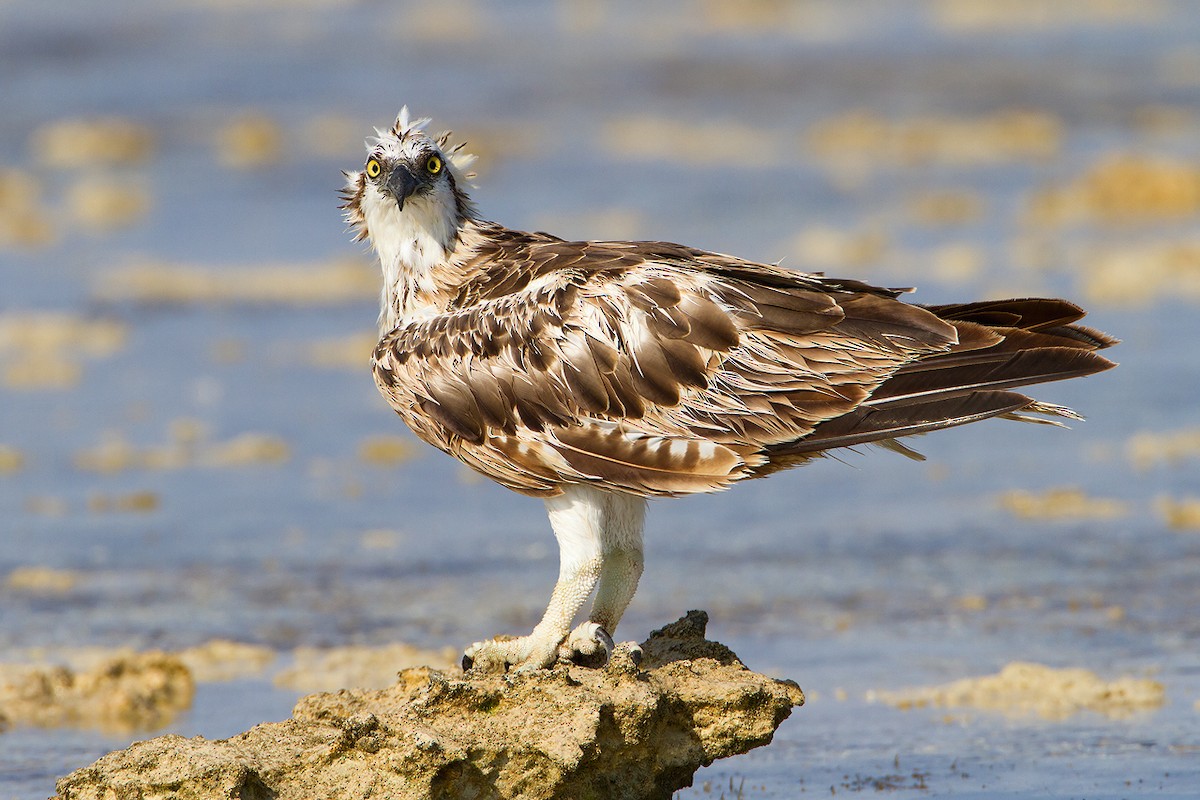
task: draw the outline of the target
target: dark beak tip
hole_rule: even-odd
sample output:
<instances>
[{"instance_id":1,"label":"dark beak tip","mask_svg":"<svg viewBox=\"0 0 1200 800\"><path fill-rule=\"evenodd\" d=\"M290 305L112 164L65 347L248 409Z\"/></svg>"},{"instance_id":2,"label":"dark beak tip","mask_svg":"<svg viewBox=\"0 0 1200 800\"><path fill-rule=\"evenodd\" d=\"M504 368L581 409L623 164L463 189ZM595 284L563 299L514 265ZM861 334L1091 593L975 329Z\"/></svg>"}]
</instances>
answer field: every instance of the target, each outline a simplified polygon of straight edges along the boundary
<instances>
[{"instance_id":1,"label":"dark beak tip","mask_svg":"<svg viewBox=\"0 0 1200 800\"><path fill-rule=\"evenodd\" d=\"M418 183L410 171L402 166L397 166L387 178L386 186L389 193L396 199L398 206L402 210L406 199L418 188Z\"/></svg>"}]
</instances>

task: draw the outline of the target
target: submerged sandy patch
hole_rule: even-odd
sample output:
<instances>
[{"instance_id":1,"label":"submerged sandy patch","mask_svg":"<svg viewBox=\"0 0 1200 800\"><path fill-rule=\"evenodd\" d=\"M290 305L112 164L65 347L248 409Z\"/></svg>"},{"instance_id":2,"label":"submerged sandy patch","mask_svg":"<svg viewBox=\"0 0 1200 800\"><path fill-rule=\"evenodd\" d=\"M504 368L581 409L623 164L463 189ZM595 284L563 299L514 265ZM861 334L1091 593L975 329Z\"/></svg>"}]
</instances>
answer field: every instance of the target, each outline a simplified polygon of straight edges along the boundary
<instances>
[{"instance_id":1,"label":"submerged sandy patch","mask_svg":"<svg viewBox=\"0 0 1200 800\"><path fill-rule=\"evenodd\" d=\"M1054 668L1030 662L1012 662L995 675L969 678L938 686L875 693L874 698L900 709L933 707L974 709L1000 712L1016 716L1036 716L1049 720L1063 720L1086 709L1113 718L1127 717L1137 712L1160 707L1164 701L1164 686L1157 681L1128 677L1106 681L1090 670L1079 668Z\"/></svg>"},{"instance_id":2,"label":"submerged sandy patch","mask_svg":"<svg viewBox=\"0 0 1200 800\"><path fill-rule=\"evenodd\" d=\"M14 474L22 470L25 464L25 455L18 449L8 445L0 444L0 476Z\"/></svg>"},{"instance_id":3,"label":"submerged sandy patch","mask_svg":"<svg viewBox=\"0 0 1200 800\"><path fill-rule=\"evenodd\" d=\"M281 160L284 149L284 135L282 126L274 119L260 112L247 112L232 119L218 130L216 140L217 158L222 165L236 169L252 169L268 166Z\"/></svg>"},{"instance_id":4,"label":"submerged sandy patch","mask_svg":"<svg viewBox=\"0 0 1200 800\"><path fill-rule=\"evenodd\" d=\"M276 652L268 647L222 639L214 639L199 645L184 649L176 654L192 674L197 683L227 681L259 675L275 660Z\"/></svg>"},{"instance_id":5,"label":"submerged sandy patch","mask_svg":"<svg viewBox=\"0 0 1200 800\"><path fill-rule=\"evenodd\" d=\"M1017 490L1001 494L998 501L1003 509L1022 519L1051 520L1096 519L1110 519L1122 517L1129 513L1128 504L1120 500L1090 496L1081 489L1074 487L1058 487L1039 492Z\"/></svg>"},{"instance_id":6,"label":"submerged sandy patch","mask_svg":"<svg viewBox=\"0 0 1200 800\"><path fill-rule=\"evenodd\" d=\"M1105 156L1075 180L1060 186L1043 189L1034 195L1027 210L1027 220L1044 226L1087 222L1110 223L1138 223L1186 219L1200 213L1200 164L1156 156L1112 154Z\"/></svg>"},{"instance_id":7,"label":"submerged sandy patch","mask_svg":"<svg viewBox=\"0 0 1200 800\"><path fill-rule=\"evenodd\" d=\"M309 364L322 368L364 370L368 368L375 348L379 340L379 334L375 331L367 331L360 333L317 340L307 346L306 360Z\"/></svg>"},{"instance_id":8,"label":"submerged sandy patch","mask_svg":"<svg viewBox=\"0 0 1200 800\"><path fill-rule=\"evenodd\" d=\"M70 593L77 585L83 574L74 570L67 570L35 565L18 567L9 572L3 582L3 588L9 591L31 594L48 595L58 595Z\"/></svg>"},{"instance_id":9,"label":"submerged sandy patch","mask_svg":"<svg viewBox=\"0 0 1200 800\"><path fill-rule=\"evenodd\" d=\"M343 688L377 689L389 687L396 683L397 672L402 669L427 666L436 669L450 669L457 665L460 654L452 648L429 650L401 643L376 647L350 646L325 649L304 647L294 650L294 665L278 673L274 679L275 685L301 691L332 691Z\"/></svg>"},{"instance_id":10,"label":"submerged sandy patch","mask_svg":"<svg viewBox=\"0 0 1200 800\"><path fill-rule=\"evenodd\" d=\"M932 115L893 120L868 110L853 111L818 122L807 133L806 141L809 152L825 168L838 172L849 170L868 170L881 167L912 167L933 164L966 167L1048 159L1060 153L1065 136L1065 125L1057 116L1044 112L1025 109L1006 109L979 116Z\"/></svg>"},{"instance_id":11,"label":"submerged sandy patch","mask_svg":"<svg viewBox=\"0 0 1200 800\"><path fill-rule=\"evenodd\" d=\"M128 325L112 319L93 319L65 312L49 311L13 311L0 314L0 378L7 389L38 390L69 388L81 381L84 359L107 358L123 348L128 337Z\"/></svg>"},{"instance_id":12,"label":"submerged sandy patch","mask_svg":"<svg viewBox=\"0 0 1200 800\"><path fill-rule=\"evenodd\" d=\"M1168 496L1161 496L1155 502L1155 508L1169 528L1176 530L1200 530L1200 498L1194 497L1173 498Z\"/></svg>"},{"instance_id":13,"label":"submerged sandy patch","mask_svg":"<svg viewBox=\"0 0 1200 800\"><path fill-rule=\"evenodd\" d=\"M365 463L377 466L394 466L408 462L417 456L418 452L412 440L406 437L385 435L377 435L365 439L360 442L357 452L359 460Z\"/></svg>"},{"instance_id":14,"label":"submerged sandy patch","mask_svg":"<svg viewBox=\"0 0 1200 800\"><path fill-rule=\"evenodd\" d=\"M104 165L130 165L144 162L153 155L156 145L156 135L148 126L127 118L116 116L62 119L37 128L30 138L30 148L35 159L43 165L59 169L78 168L93 168Z\"/></svg>"},{"instance_id":15,"label":"submerged sandy patch","mask_svg":"<svg viewBox=\"0 0 1200 800\"><path fill-rule=\"evenodd\" d=\"M326 306L359 301L378 296L379 273L376 268L359 260L338 260L333 262L309 264L283 264L218 268L163 262L145 262L132 264L109 271L96 283L93 293L98 300L125 301L151 305L187 305L268 304Z\"/></svg>"},{"instance_id":16,"label":"submerged sandy patch","mask_svg":"<svg viewBox=\"0 0 1200 800\"><path fill-rule=\"evenodd\" d=\"M1143 431L1136 433L1126 441L1125 451L1128 458L1136 470L1143 471L1161 465L1176 467L1189 460L1200 460L1200 427L1160 432Z\"/></svg>"},{"instance_id":17,"label":"submerged sandy patch","mask_svg":"<svg viewBox=\"0 0 1200 800\"><path fill-rule=\"evenodd\" d=\"M77 451L72 461L79 470L107 474L136 469L149 470L165 470L195 467L210 468L223 468L281 464L291 459L291 447L278 436L256 432L243 433L223 441L209 440L203 426L193 420L179 419L172 424L170 441L162 444L139 446L129 442L119 433L108 433L97 445Z\"/></svg>"}]
</instances>

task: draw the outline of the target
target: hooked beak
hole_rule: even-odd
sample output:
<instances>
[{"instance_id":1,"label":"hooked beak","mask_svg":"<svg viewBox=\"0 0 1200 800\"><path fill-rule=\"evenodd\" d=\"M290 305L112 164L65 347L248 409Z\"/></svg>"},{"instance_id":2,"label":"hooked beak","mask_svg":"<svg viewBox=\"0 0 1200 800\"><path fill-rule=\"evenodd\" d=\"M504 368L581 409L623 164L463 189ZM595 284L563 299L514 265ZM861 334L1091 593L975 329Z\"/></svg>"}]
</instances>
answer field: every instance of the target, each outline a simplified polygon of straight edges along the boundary
<instances>
[{"instance_id":1,"label":"hooked beak","mask_svg":"<svg viewBox=\"0 0 1200 800\"><path fill-rule=\"evenodd\" d=\"M418 182L409 170L403 166L396 166L388 177L385 185L386 191L394 197L401 211L405 201L418 187Z\"/></svg>"}]
</instances>

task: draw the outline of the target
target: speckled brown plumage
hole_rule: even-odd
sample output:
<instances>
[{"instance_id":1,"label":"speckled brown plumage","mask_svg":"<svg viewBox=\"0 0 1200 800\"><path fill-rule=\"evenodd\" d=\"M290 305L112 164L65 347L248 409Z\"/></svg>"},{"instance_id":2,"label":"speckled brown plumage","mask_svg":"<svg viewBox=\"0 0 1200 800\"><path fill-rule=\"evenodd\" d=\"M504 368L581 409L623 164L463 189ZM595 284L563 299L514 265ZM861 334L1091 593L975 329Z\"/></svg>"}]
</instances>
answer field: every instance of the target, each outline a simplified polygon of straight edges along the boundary
<instances>
[{"instance_id":1,"label":"speckled brown plumage","mask_svg":"<svg viewBox=\"0 0 1200 800\"><path fill-rule=\"evenodd\" d=\"M898 291L816 276L661 242L571 242L467 219L449 271L464 279L441 290L436 316L407 323L383 336L373 356L376 382L391 404L420 437L509 488L531 495L552 496L566 484L590 482L646 497L712 491L807 460L829 448L893 439L988 417L1047 409L1010 388L1089 374L1113 365L1094 351L1114 343L1104 335L1073 324L1084 312L1063 300L1028 299L923 308L900 301Z\"/></svg>"}]
</instances>

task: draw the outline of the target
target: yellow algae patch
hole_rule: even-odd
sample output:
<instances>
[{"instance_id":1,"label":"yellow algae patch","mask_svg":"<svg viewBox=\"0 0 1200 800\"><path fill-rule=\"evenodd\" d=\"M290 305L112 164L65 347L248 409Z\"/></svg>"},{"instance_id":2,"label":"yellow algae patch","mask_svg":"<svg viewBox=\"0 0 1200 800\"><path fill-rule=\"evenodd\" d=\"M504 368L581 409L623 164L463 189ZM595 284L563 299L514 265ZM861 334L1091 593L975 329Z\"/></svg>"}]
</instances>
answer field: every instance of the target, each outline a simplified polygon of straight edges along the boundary
<instances>
[{"instance_id":1,"label":"yellow algae patch","mask_svg":"<svg viewBox=\"0 0 1200 800\"><path fill-rule=\"evenodd\" d=\"M274 679L275 685L300 691L332 691L343 688L379 689L395 685L399 669L427 666L437 669L448 669L456 666L459 653L453 648L428 650L401 643L377 647L353 646L323 649L305 647L294 650L294 665L277 674Z\"/></svg>"},{"instance_id":2,"label":"yellow algae patch","mask_svg":"<svg viewBox=\"0 0 1200 800\"><path fill-rule=\"evenodd\" d=\"M42 205L39 182L29 172L11 168L0 168L0 246L10 246L30 248L48 245L55 239L55 231L50 215Z\"/></svg>"},{"instance_id":3,"label":"yellow algae patch","mask_svg":"<svg viewBox=\"0 0 1200 800\"><path fill-rule=\"evenodd\" d=\"M982 248L967 242L950 242L925 250L893 248L887 236L877 229L841 230L826 226L811 226L801 231L782 245L782 249L794 255L785 262L805 271L852 271L883 276L893 276L908 281L918 278L923 281L935 281L952 284L961 283L977 278L985 268L986 258Z\"/></svg>"},{"instance_id":4,"label":"yellow algae patch","mask_svg":"<svg viewBox=\"0 0 1200 800\"><path fill-rule=\"evenodd\" d=\"M178 657L191 673L195 681L199 683L228 681L260 674L272 663L276 656L275 651L267 647L221 639L216 639L176 652Z\"/></svg>"},{"instance_id":5,"label":"yellow algae patch","mask_svg":"<svg viewBox=\"0 0 1200 800\"><path fill-rule=\"evenodd\" d=\"M888 255L891 243L882 232L872 229L855 231L838 229L828 226L811 226L802 230L785 245L786 250L795 254L798 260L797 268L808 271L844 269L861 269L879 265Z\"/></svg>"},{"instance_id":6,"label":"yellow algae patch","mask_svg":"<svg viewBox=\"0 0 1200 800\"><path fill-rule=\"evenodd\" d=\"M1026 214L1028 220L1037 224L1067 224L1083 222L1126 223L1183 219L1200 213L1200 164L1159 157L1117 154L1106 156L1076 180L1063 186L1044 189L1033 196Z\"/></svg>"},{"instance_id":7,"label":"yellow algae patch","mask_svg":"<svg viewBox=\"0 0 1200 800\"><path fill-rule=\"evenodd\" d=\"M286 442L275 436L258 433L245 433L222 442L209 442L203 433L186 424L176 424L173 428L171 441L164 444L139 447L125 440L120 434L110 433L97 445L76 452L73 459L75 466L84 471L108 474L134 469L151 470L165 470L199 466L212 468L249 466L282 463L290 459L290 449Z\"/></svg>"},{"instance_id":8,"label":"yellow algae patch","mask_svg":"<svg viewBox=\"0 0 1200 800\"><path fill-rule=\"evenodd\" d=\"M0 210L0 246L8 246L26 248L42 247L51 244L56 239L56 232L50 216L46 211L35 205L11 209Z\"/></svg>"},{"instance_id":9,"label":"yellow algae patch","mask_svg":"<svg viewBox=\"0 0 1200 800\"><path fill-rule=\"evenodd\" d=\"M398 531L383 529L374 529L363 532L359 540L360 547L365 550L395 550L405 538L404 534Z\"/></svg>"},{"instance_id":10,"label":"yellow algae patch","mask_svg":"<svg viewBox=\"0 0 1200 800\"><path fill-rule=\"evenodd\" d=\"M0 665L0 726L19 724L47 727L85 727L119 731L154 728L167 723L178 713L190 707L194 691L194 680L178 657L159 652L113 656L92 669L77 672L65 667L46 667L19 665Z\"/></svg>"},{"instance_id":11,"label":"yellow algae patch","mask_svg":"<svg viewBox=\"0 0 1200 800\"><path fill-rule=\"evenodd\" d=\"M1125 449L1128 459L1137 470L1144 471L1162 464L1177 466L1187 460L1200 458L1200 427L1162 432L1138 432L1126 441Z\"/></svg>"},{"instance_id":12,"label":"yellow algae patch","mask_svg":"<svg viewBox=\"0 0 1200 800\"><path fill-rule=\"evenodd\" d=\"M358 449L358 458L366 463L378 466L393 466L407 462L415 457L416 451L411 440L397 436L380 435L367 438L360 443Z\"/></svg>"},{"instance_id":13,"label":"yellow algae patch","mask_svg":"<svg viewBox=\"0 0 1200 800\"><path fill-rule=\"evenodd\" d=\"M1115 499L1091 497L1077 487L1059 487L1040 492L1014 491L1003 494L998 498L1001 507L1018 517L1025 519L1048 520L1096 519L1109 519L1123 517L1129 512L1128 503Z\"/></svg>"},{"instance_id":14,"label":"yellow algae patch","mask_svg":"<svg viewBox=\"0 0 1200 800\"><path fill-rule=\"evenodd\" d=\"M25 359L5 364L3 375L4 385L9 388L29 391L70 388L79 384L82 378L82 366L77 362L65 360L55 361L42 361L34 359Z\"/></svg>"},{"instance_id":15,"label":"yellow algae patch","mask_svg":"<svg viewBox=\"0 0 1200 800\"><path fill-rule=\"evenodd\" d=\"M912 219L918 223L929 226L950 226L967 224L982 219L986 210L986 202L980 194L966 190L939 190L914 193L907 199L907 210Z\"/></svg>"},{"instance_id":16,"label":"yellow algae patch","mask_svg":"<svg viewBox=\"0 0 1200 800\"><path fill-rule=\"evenodd\" d=\"M977 594L969 594L957 598L953 601L953 605L958 609L963 611L978 612L984 611L988 608L989 604L987 597Z\"/></svg>"},{"instance_id":17,"label":"yellow algae patch","mask_svg":"<svg viewBox=\"0 0 1200 800\"><path fill-rule=\"evenodd\" d=\"M92 357L109 357L124 346L127 336L127 326L114 320L89 319L62 312L31 312L0 313L0 353L9 353L41 355L51 352L72 349Z\"/></svg>"},{"instance_id":18,"label":"yellow algae patch","mask_svg":"<svg viewBox=\"0 0 1200 800\"><path fill-rule=\"evenodd\" d=\"M201 466L218 467L229 467L285 463L290 457L290 447L280 437L258 433L244 433L224 442L211 443L200 449L197 454L196 462Z\"/></svg>"},{"instance_id":19,"label":"yellow algae patch","mask_svg":"<svg viewBox=\"0 0 1200 800\"><path fill-rule=\"evenodd\" d=\"M1048 720L1064 720L1084 710L1096 712L1111 718L1125 718L1137 712L1160 707L1164 701L1164 686L1157 681L1128 677L1106 682L1090 670L1079 668L1058 669L1030 662L1012 662L995 675L965 679L940 686L874 693L874 697L897 708L906 709L931 707L966 708L1000 712L1015 716L1038 716Z\"/></svg>"},{"instance_id":20,"label":"yellow algae patch","mask_svg":"<svg viewBox=\"0 0 1200 800\"><path fill-rule=\"evenodd\" d=\"M1190 497L1175 499L1163 495L1156 500L1155 506L1159 514L1165 521L1169 528L1176 530L1200 530L1200 498Z\"/></svg>"},{"instance_id":21,"label":"yellow algae patch","mask_svg":"<svg viewBox=\"0 0 1200 800\"><path fill-rule=\"evenodd\" d=\"M110 301L127 301L145 304L229 304L244 303L324 306L349 303L378 295L379 276L377 269L362 261L342 260L323 264L286 264L218 269L167 263L136 263L107 272L95 285L93 293L98 299Z\"/></svg>"},{"instance_id":22,"label":"yellow algae patch","mask_svg":"<svg viewBox=\"0 0 1200 800\"><path fill-rule=\"evenodd\" d=\"M379 339L377 331L365 331L361 333L315 341L308 348L308 362L315 367L363 370L367 368Z\"/></svg>"},{"instance_id":23,"label":"yellow algae patch","mask_svg":"<svg viewBox=\"0 0 1200 800\"><path fill-rule=\"evenodd\" d=\"M24 467L25 459L23 453L19 450L11 446L0 444L0 476L5 475L13 474L20 471Z\"/></svg>"},{"instance_id":24,"label":"yellow algae patch","mask_svg":"<svg viewBox=\"0 0 1200 800\"><path fill-rule=\"evenodd\" d=\"M77 384L82 374L81 358L107 358L124 346L128 331L126 325L113 320L89 319L62 312L15 311L0 314L0 375L5 386L15 389L33 390L71 387Z\"/></svg>"},{"instance_id":25,"label":"yellow algae patch","mask_svg":"<svg viewBox=\"0 0 1200 800\"><path fill-rule=\"evenodd\" d=\"M786 33L790 36L805 41L827 42L840 40L863 26L864 17L846 9L846 5L833 1L796 3L789 0L743 0L734 4L723 0L706 0L702 5L701 25L694 32L700 35L716 32L767 32L773 34Z\"/></svg>"},{"instance_id":26,"label":"yellow algae patch","mask_svg":"<svg viewBox=\"0 0 1200 800\"><path fill-rule=\"evenodd\" d=\"M1140 22L1147 23L1162 20L1165 10L1163 4L1154 0L1057 0L1050 2L1039 0L935 0L930 9L934 25L949 32L960 33L984 33L1014 31L1040 31L1093 26L1109 26Z\"/></svg>"},{"instance_id":27,"label":"yellow algae patch","mask_svg":"<svg viewBox=\"0 0 1200 800\"><path fill-rule=\"evenodd\" d=\"M808 132L806 139L809 150L821 163L839 171L885 166L911 167L932 164L963 166L991 165L1019 161L1040 161L1058 155L1064 138L1064 125L1058 117L1044 112L1013 109L976 117L931 116L890 121L868 110L856 111L816 123Z\"/></svg>"},{"instance_id":28,"label":"yellow algae patch","mask_svg":"<svg viewBox=\"0 0 1200 800\"><path fill-rule=\"evenodd\" d=\"M29 171L8 167L0 167L0 213L35 205L41 200L41 192L40 183Z\"/></svg>"},{"instance_id":29,"label":"yellow algae patch","mask_svg":"<svg viewBox=\"0 0 1200 800\"><path fill-rule=\"evenodd\" d=\"M147 513L158 509L160 505L160 498L157 493L150 491L137 491L121 494L94 494L89 496L87 503L88 510L95 513L115 513L130 512Z\"/></svg>"},{"instance_id":30,"label":"yellow algae patch","mask_svg":"<svg viewBox=\"0 0 1200 800\"><path fill-rule=\"evenodd\" d=\"M69 214L86 228L94 232L103 232L130 226L143 218L151 206L149 191L140 185L93 176L84 179L70 187L66 196L66 206Z\"/></svg>"},{"instance_id":31,"label":"yellow algae patch","mask_svg":"<svg viewBox=\"0 0 1200 800\"><path fill-rule=\"evenodd\" d=\"M775 165L781 160L784 150L782 140L774 133L741 123L728 121L688 122L665 117L638 115L611 120L603 126L601 146L613 157L640 160L664 161L696 166L728 168L727 160L716 155L728 153L731 146L736 145L738 168L753 168Z\"/></svg>"},{"instance_id":32,"label":"yellow algae patch","mask_svg":"<svg viewBox=\"0 0 1200 800\"><path fill-rule=\"evenodd\" d=\"M152 156L156 145L155 135L147 126L122 117L99 117L95 118L66 119L47 124L35 130L30 139L30 148L36 160L43 165L56 168L91 168L108 165L126 165L144 162Z\"/></svg>"},{"instance_id":33,"label":"yellow algae patch","mask_svg":"<svg viewBox=\"0 0 1200 800\"><path fill-rule=\"evenodd\" d=\"M1089 258L1086 269L1079 277L1083 294L1091 301L1126 307L1146 306L1161 298L1168 298L1193 302L1200 301L1200 241L1180 241L1178 242L1156 243L1108 249Z\"/></svg>"},{"instance_id":34,"label":"yellow algae patch","mask_svg":"<svg viewBox=\"0 0 1200 800\"><path fill-rule=\"evenodd\" d=\"M5 579L3 585L5 589L23 593L53 595L67 594L73 590L79 582L82 573L72 570L65 570L42 566L24 566L12 570Z\"/></svg>"},{"instance_id":35,"label":"yellow algae patch","mask_svg":"<svg viewBox=\"0 0 1200 800\"><path fill-rule=\"evenodd\" d=\"M34 515L50 517L61 517L68 513L69 509L68 503L60 497L49 495L34 495L26 498L22 506L26 512Z\"/></svg>"},{"instance_id":36,"label":"yellow algae patch","mask_svg":"<svg viewBox=\"0 0 1200 800\"><path fill-rule=\"evenodd\" d=\"M251 169L271 165L279 160L283 151L284 135L280 124L263 113L256 112L239 115L220 128L217 134L217 154L219 162L225 166L238 169Z\"/></svg>"},{"instance_id":37,"label":"yellow algae patch","mask_svg":"<svg viewBox=\"0 0 1200 800\"><path fill-rule=\"evenodd\" d=\"M979 247L964 243L949 243L935 248L925 257L920 257L921 262L925 260L930 277L940 282L953 284L966 282L979 276L983 271L985 263L985 255Z\"/></svg>"}]
</instances>

